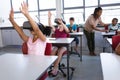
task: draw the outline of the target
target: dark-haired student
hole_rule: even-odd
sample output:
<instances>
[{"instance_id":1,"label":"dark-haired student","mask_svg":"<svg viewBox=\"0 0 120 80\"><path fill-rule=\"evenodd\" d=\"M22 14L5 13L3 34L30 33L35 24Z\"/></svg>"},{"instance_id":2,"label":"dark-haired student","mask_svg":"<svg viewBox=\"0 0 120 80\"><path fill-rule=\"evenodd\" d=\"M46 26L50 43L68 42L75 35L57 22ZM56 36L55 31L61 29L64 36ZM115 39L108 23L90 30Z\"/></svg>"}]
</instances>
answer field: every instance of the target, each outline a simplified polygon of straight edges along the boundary
<instances>
[{"instance_id":1,"label":"dark-haired student","mask_svg":"<svg viewBox=\"0 0 120 80\"><path fill-rule=\"evenodd\" d=\"M112 21L112 22L108 27L108 32L115 31L116 31L116 35L120 33L120 25L118 23L118 19L117 18L113 18ZM110 37L111 37L111 36L110 35Z\"/></svg>"},{"instance_id":2,"label":"dark-haired student","mask_svg":"<svg viewBox=\"0 0 120 80\"><path fill-rule=\"evenodd\" d=\"M31 36L27 36L16 22L14 19L14 12L13 7L11 10L9 15L9 19L15 29L23 41L27 43L28 49L28 54L31 55L44 55L45 50L46 46L46 36L44 36L49 34L44 32L47 32L45 31L45 27L41 24L38 26L36 22L32 19L28 11L28 7L26 3L24 1L21 5L21 6L20 10L23 15L29 20L27 21L22 25L28 24L26 25L28 26L23 26L26 28L30 30L31 34Z\"/></svg>"},{"instance_id":3,"label":"dark-haired student","mask_svg":"<svg viewBox=\"0 0 120 80\"><path fill-rule=\"evenodd\" d=\"M55 34L55 38L66 38L68 33L69 33L69 30L65 24L65 22L60 18L56 18L55 21L56 25L57 23L57 28L55 28L52 24L51 19L52 15L50 11L48 13L48 22L49 26L53 29L52 30ZM54 66L52 70L50 72L49 70L49 75L53 77L57 76L58 71L58 67L59 63L61 60L63 53L68 49L64 46L58 45L59 46L54 46L53 50L52 51L51 55L57 55L58 57L56 61L54 62Z\"/></svg>"},{"instance_id":4,"label":"dark-haired student","mask_svg":"<svg viewBox=\"0 0 120 80\"><path fill-rule=\"evenodd\" d=\"M87 43L89 51L89 53L91 56L95 56L96 55L94 51L95 51L95 43L94 39L95 33L94 31L96 30L97 31L105 32L107 31L103 29L103 30L96 27L98 23L99 24L103 26L107 25L108 24L104 24L102 21L100 15L101 17L102 12L102 8L100 7L97 8L95 8L94 13L89 16L84 25L84 33L87 39Z\"/></svg>"},{"instance_id":5,"label":"dark-haired student","mask_svg":"<svg viewBox=\"0 0 120 80\"><path fill-rule=\"evenodd\" d=\"M75 21L74 17L70 17L69 22L71 23L66 25L68 28L71 34L72 33L77 32L77 25L73 22ZM74 37L74 41L76 42L76 46L74 48L75 52L78 53L78 48L79 40L77 36L71 36Z\"/></svg>"},{"instance_id":6,"label":"dark-haired student","mask_svg":"<svg viewBox=\"0 0 120 80\"><path fill-rule=\"evenodd\" d=\"M112 21L112 22L108 27L109 31L117 31L120 25L118 23L118 19L117 18L113 18Z\"/></svg>"}]
</instances>

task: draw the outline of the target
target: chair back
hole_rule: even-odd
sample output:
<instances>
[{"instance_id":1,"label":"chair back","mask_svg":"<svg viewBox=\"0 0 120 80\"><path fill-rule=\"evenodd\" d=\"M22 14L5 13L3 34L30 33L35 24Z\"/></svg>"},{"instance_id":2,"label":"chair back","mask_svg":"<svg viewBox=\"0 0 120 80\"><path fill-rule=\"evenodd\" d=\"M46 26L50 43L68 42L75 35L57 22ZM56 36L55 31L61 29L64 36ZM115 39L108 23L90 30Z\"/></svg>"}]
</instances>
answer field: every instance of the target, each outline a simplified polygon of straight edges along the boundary
<instances>
[{"instance_id":1,"label":"chair back","mask_svg":"<svg viewBox=\"0 0 120 80\"><path fill-rule=\"evenodd\" d=\"M120 35L114 35L116 36L112 36L112 49L115 50L115 49L120 42Z\"/></svg>"},{"instance_id":2,"label":"chair back","mask_svg":"<svg viewBox=\"0 0 120 80\"><path fill-rule=\"evenodd\" d=\"M52 49L52 44L50 43L48 43L46 44L45 55L51 55Z\"/></svg>"},{"instance_id":3,"label":"chair back","mask_svg":"<svg viewBox=\"0 0 120 80\"><path fill-rule=\"evenodd\" d=\"M23 54L26 54L24 55L28 54L28 50L27 43L25 41L22 45L22 50Z\"/></svg>"},{"instance_id":4,"label":"chair back","mask_svg":"<svg viewBox=\"0 0 120 80\"><path fill-rule=\"evenodd\" d=\"M45 55L51 55L52 48L52 44L50 43L46 43ZM26 42L25 41L22 45L22 50L23 54L27 55L28 53L28 47Z\"/></svg>"},{"instance_id":5,"label":"chair back","mask_svg":"<svg viewBox=\"0 0 120 80\"><path fill-rule=\"evenodd\" d=\"M77 27L77 32L80 32L80 27Z\"/></svg>"},{"instance_id":6,"label":"chair back","mask_svg":"<svg viewBox=\"0 0 120 80\"><path fill-rule=\"evenodd\" d=\"M108 25L106 25L104 26L105 30L108 30Z\"/></svg>"}]
</instances>

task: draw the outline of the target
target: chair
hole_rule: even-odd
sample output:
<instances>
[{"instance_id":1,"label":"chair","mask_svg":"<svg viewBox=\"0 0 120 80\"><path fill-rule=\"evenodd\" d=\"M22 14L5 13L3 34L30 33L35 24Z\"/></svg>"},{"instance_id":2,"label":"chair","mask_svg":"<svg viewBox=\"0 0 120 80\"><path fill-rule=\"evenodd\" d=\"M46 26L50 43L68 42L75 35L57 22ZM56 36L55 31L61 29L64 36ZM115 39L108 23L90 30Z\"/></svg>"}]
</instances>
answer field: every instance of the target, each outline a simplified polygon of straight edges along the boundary
<instances>
[{"instance_id":1,"label":"chair","mask_svg":"<svg viewBox=\"0 0 120 80\"><path fill-rule=\"evenodd\" d=\"M80 32L80 27L77 27L77 32Z\"/></svg>"},{"instance_id":2,"label":"chair","mask_svg":"<svg viewBox=\"0 0 120 80\"><path fill-rule=\"evenodd\" d=\"M108 25L105 25L104 28L106 30L108 30Z\"/></svg>"},{"instance_id":3,"label":"chair","mask_svg":"<svg viewBox=\"0 0 120 80\"><path fill-rule=\"evenodd\" d=\"M50 55L51 53L52 48L52 44L50 43L48 43L46 44L45 55ZM28 54L28 50L27 43L25 41L22 46L22 51L24 55L27 55ZM46 71L41 78L38 80L45 80L45 79L48 75Z\"/></svg>"},{"instance_id":4,"label":"chair","mask_svg":"<svg viewBox=\"0 0 120 80\"><path fill-rule=\"evenodd\" d=\"M115 49L120 42L120 35L114 35L116 36L112 36L112 48L115 52Z\"/></svg>"}]
</instances>

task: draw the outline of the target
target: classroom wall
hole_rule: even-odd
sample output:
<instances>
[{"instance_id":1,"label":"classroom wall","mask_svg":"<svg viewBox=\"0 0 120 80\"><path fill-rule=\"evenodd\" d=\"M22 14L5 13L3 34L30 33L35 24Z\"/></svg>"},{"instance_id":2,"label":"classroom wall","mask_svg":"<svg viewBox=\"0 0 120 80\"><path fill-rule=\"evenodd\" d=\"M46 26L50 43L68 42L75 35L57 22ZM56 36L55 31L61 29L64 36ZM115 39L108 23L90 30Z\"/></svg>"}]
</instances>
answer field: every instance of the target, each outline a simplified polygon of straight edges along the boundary
<instances>
[{"instance_id":1,"label":"classroom wall","mask_svg":"<svg viewBox=\"0 0 120 80\"><path fill-rule=\"evenodd\" d=\"M9 22L8 17L9 19L9 13L11 8L10 1L11 0L2 0L2 1L0 5L0 28L1 26L1 25L6 24L10 23Z\"/></svg>"},{"instance_id":2,"label":"classroom wall","mask_svg":"<svg viewBox=\"0 0 120 80\"><path fill-rule=\"evenodd\" d=\"M10 24L9 19L8 21L9 13L11 8L10 4L10 0L0 0L0 4L1 2L0 7L0 28L3 27L7 27L3 25ZM3 47L3 43L2 39L1 28L0 30L0 47Z\"/></svg>"}]
</instances>

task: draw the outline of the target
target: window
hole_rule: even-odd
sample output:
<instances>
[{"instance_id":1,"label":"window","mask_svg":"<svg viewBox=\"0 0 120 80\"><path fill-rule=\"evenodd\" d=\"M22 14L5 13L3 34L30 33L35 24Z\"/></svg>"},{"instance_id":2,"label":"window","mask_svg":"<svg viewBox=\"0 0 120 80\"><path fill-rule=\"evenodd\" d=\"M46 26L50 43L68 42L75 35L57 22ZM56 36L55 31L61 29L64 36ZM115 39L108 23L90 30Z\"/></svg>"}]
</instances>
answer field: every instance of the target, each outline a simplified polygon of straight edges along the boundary
<instances>
[{"instance_id":1,"label":"window","mask_svg":"<svg viewBox=\"0 0 120 80\"><path fill-rule=\"evenodd\" d=\"M72 9L70 10L65 10L64 13L64 18L67 24L69 23L69 19L70 17L74 17L75 19L75 23L78 24L83 23L83 10L81 9Z\"/></svg>"},{"instance_id":2,"label":"window","mask_svg":"<svg viewBox=\"0 0 120 80\"><path fill-rule=\"evenodd\" d=\"M38 10L38 7L37 0L28 0L29 10L29 11L33 11Z\"/></svg>"},{"instance_id":3,"label":"window","mask_svg":"<svg viewBox=\"0 0 120 80\"><path fill-rule=\"evenodd\" d=\"M16 22L17 22L18 25L22 26L23 24L23 22L27 20L22 13L15 13L14 17ZM19 9L21 6L21 4L23 1L26 2L26 0L12 0L12 5L15 12L17 11L21 11Z\"/></svg>"},{"instance_id":4,"label":"window","mask_svg":"<svg viewBox=\"0 0 120 80\"><path fill-rule=\"evenodd\" d=\"M111 4L116 3L120 3L120 0L100 0L100 4Z\"/></svg>"},{"instance_id":5,"label":"window","mask_svg":"<svg viewBox=\"0 0 120 80\"><path fill-rule=\"evenodd\" d=\"M97 6L98 4L98 0L85 0L85 6Z\"/></svg>"},{"instance_id":6,"label":"window","mask_svg":"<svg viewBox=\"0 0 120 80\"><path fill-rule=\"evenodd\" d=\"M86 8L85 11L85 19L86 21L88 17L92 14L93 14L95 7L91 7L93 8Z\"/></svg>"},{"instance_id":7,"label":"window","mask_svg":"<svg viewBox=\"0 0 120 80\"><path fill-rule=\"evenodd\" d=\"M56 8L56 0L39 0L40 9L47 9Z\"/></svg>"},{"instance_id":8,"label":"window","mask_svg":"<svg viewBox=\"0 0 120 80\"><path fill-rule=\"evenodd\" d=\"M14 15L15 21L16 21L18 25L22 26L24 21L27 21L26 17L21 13L18 13Z\"/></svg>"},{"instance_id":9,"label":"window","mask_svg":"<svg viewBox=\"0 0 120 80\"><path fill-rule=\"evenodd\" d=\"M26 0L16 0L12 0L12 4L14 9L14 11L20 11L19 8L21 7L21 3L24 1L26 2Z\"/></svg>"},{"instance_id":10,"label":"window","mask_svg":"<svg viewBox=\"0 0 120 80\"><path fill-rule=\"evenodd\" d=\"M110 7L103 7L103 12L102 17L103 19L102 20L107 23L111 23L112 19L114 18L118 18L118 22L120 22L119 20L120 18L120 6L114 6Z\"/></svg>"},{"instance_id":11,"label":"window","mask_svg":"<svg viewBox=\"0 0 120 80\"><path fill-rule=\"evenodd\" d=\"M48 11L42 11L44 12L40 12L40 22L45 25L48 25ZM54 21L54 20L56 16L55 14L57 13L55 11L51 11L52 15L52 19L51 19L53 26L55 24Z\"/></svg>"},{"instance_id":12,"label":"window","mask_svg":"<svg viewBox=\"0 0 120 80\"><path fill-rule=\"evenodd\" d=\"M33 21L39 22L38 13L39 12L30 12L31 17L35 20Z\"/></svg>"},{"instance_id":13,"label":"window","mask_svg":"<svg viewBox=\"0 0 120 80\"><path fill-rule=\"evenodd\" d=\"M29 8L28 6L29 10L29 11L33 11L31 12L29 12L33 19L37 22L39 22L38 17L37 19L38 11L38 7L37 0L28 0L28 4Z\"/></svg>"},{"instance_id":14,"label":"window","mask_svg":"<svg viewBox=\"0 0 120 80\"><path fill-rule=\"evenodd\" d=\"M67 7L72 7L83 6L83 0L64 0L64 5L65 9Z\"/></svg>"}]
</instances>

